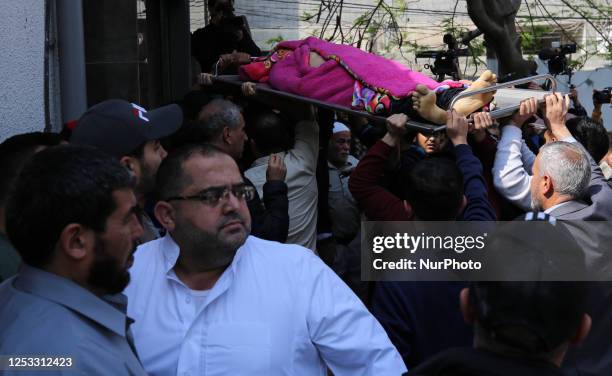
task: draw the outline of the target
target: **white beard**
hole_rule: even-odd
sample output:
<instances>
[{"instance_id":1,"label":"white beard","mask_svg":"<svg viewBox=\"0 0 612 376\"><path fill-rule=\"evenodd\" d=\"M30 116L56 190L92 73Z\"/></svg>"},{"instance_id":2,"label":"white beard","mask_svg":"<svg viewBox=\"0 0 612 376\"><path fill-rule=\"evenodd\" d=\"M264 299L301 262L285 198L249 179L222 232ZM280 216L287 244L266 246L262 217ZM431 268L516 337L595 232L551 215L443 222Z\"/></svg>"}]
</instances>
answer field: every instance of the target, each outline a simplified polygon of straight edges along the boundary
<instances>
[{"instance_id":1,"label":"white beard","mask_svg":"<svg viewBox=\"0 0 612 376\"><path fill-rule=\"evenodd\" d=\"M534 195L531 195L531 208L534 212L538 212L542 211L542 207L541 204Z\"/></svg>"}]
</instances>

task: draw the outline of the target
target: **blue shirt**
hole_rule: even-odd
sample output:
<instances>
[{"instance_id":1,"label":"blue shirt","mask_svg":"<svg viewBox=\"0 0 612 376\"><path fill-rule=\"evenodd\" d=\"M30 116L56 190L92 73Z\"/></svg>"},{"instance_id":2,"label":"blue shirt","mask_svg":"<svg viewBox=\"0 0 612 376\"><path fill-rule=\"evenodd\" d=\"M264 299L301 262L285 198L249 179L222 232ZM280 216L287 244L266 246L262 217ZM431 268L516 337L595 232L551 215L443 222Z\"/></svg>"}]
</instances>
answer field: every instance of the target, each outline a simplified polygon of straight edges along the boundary
<instances>
[{"instance_id":1,"label":"blue shirt","mask_svg":"<svg viewBox=\"0 0 612 376\"><path fill-rule=\"evenodd\" d=\"M381 326L349 288L312 252L300 246L280 244L250 236L238 250L233 260L200 304L196 304L197 295L178 279L173 269L179 255L179 248L170 235L142 245L136 251L134 265L131 270L132 281L125 292L129 298L128 312L135 320L133 328L136 347L145 368L152 375L190 375L194 376L231 375L292 375L325 376L327 365L337 376L400 375L406 370L401 358Z\"/></svg>"},{"instance_id":2,"label":"blue shirt","mask_svg":"<svg viewBox=\"0 0 612 376\"><path fill-rule=\"evenodd\" d=\"M19 274L0 285L0 354L4 356L54 356L72 359L73 367L61 370L25 371L6 372L2 375L76 375L146 375L128 340L127 329L130 321L125 314L126 302L125 296L120 294L106 297L102 299L72 281L36 268L25 266Z\"/></svg>"}]
</instances>

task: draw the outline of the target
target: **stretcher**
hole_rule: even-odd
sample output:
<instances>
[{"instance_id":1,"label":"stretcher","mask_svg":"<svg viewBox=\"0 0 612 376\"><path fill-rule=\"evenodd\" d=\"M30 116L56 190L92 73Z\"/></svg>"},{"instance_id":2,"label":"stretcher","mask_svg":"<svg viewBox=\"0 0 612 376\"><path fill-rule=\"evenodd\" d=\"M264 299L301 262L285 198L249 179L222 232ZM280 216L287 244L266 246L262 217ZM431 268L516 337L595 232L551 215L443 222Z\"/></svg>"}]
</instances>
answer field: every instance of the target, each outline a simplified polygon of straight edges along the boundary
<instances>
[{"instance_id":1,"label":"stretcher","mask_svg":"<svg viewBox=\"0 0 612 376\"><path fill-rule=\"evenodd\" d=\"M557 83L554 77L549 74L542 74L494 85L487 88L471 91L464 91L454 97L449 106L451 108L460 99L483 93L496 91L494 98L496 105L495 109L490 112L492 119L499 119L510 116L516 112L519 108L521 101L528 98L533 97L540 103L544 102L546 96L553 93L557 90ZM547 91L541 90L510 88L514 86L542 80L549 81L551 90Z\"/></svg>"},{"instance_id":2,"label":"stretcher","mask_svg":"<svg viewBox=\"0 0 612 376\"><path fill-rule=\"evenodd\" d=\"M540 103L544 102L544 97L556 91L557 85L555 78L548 74L543 74L494 85L483 89L462 92L453 98L450 108L460 99L483 93L496 91L495 98L496 108L490 112L493 119L498 119L510 116L519 109L520 103L523 99L534 97ZM277 90L264 83L256 83L256 90L270 94L276 97L298 102L311 104L322 108L367 118L371 123L384 125L385 117L379 116L366 112L297 95ZM213 87L239 89L243 83L237 75L214 75L213 80ZM432 133L444 130L447 126L410 120L406 124L406 128L425 133ZM541 80L546 80L550 82L550 91L510 88L513 86Z\"/></svg>"}]
</instances>

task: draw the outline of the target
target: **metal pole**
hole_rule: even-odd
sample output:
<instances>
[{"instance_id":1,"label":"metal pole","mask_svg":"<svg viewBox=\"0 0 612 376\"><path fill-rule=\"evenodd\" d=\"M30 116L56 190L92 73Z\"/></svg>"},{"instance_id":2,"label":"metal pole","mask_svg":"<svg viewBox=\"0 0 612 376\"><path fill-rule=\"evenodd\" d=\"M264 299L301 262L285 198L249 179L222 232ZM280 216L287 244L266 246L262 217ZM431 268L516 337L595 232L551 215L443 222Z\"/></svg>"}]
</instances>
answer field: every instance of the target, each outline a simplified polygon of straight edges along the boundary
<instances>
[{"instance_id":1,"label":"metal pole","mask_svg":"<svg viewBox=\"0 0 612 376\"><path fill-rule=\"evenodd\" d=\"M460 99L478 94L486 93L496 91L497 89L506 88L516 85L524 84L533 81L545 79L551 82L553 93L557 88L557 83L555 79L552 75L548 74L541 74L543 75L538 75L519 79L499 84L495 84L485 88L471 91L464 91L455 96L451 102L448 108L453 108L457 101Z\"/></svg>"},{"instance_id":2,"label":"metal pole","mask_svg":"<svg viewBox=\"0 0 612 376\"><path fill-rule=\"evenodd\" d=\"M83 17L83 11L82 0L57 0L59 45L60 67L60 81L62 97L61 101L63 122L65 122L79 118L83 112L87 109L87 97Z\"/></svg>"}]
</instances>

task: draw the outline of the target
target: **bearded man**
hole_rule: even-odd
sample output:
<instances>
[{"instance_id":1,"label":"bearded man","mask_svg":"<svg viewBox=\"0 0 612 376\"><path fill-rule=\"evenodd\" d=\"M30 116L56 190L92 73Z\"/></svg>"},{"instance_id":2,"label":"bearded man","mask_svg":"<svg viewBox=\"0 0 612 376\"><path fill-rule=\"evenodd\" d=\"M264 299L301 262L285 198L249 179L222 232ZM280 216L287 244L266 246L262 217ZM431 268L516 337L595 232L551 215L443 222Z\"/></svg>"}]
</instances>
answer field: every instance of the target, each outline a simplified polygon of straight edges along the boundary
<instances>
[{"instance_id":1,"label":"bearded man","mask_svg":"<svg viewBox=\"0 0 612 376\"><path fill-rule=\"evenodd\" d=\"M254 194L254 189L245 183L233 158L214 146L204 144L184 147L174 151L162 162L157 177L157 199L155 216L168 232L165 237L139 246L131 271L132 281L126 290L130 303L128 311L135 316L134 335L136 347L146 371L153 375L326 375L328 366L335 375L400 375L406 370L402 360L383 329L349 288L312 252L298 245L287 245L250 236L251 222L247 202Z\"/></svg>"},{"instance_id":2,"label":"bearded man","mask_svg":"<svg viewBox=\"0 0 612 376\"><path fill-rule=\"evenodd\" d=\"M87 375L146 375L133 349L129 327L132 321L126 315L126 297L119 293L130 283L128 269L131 264L135 241L144 231L137 216L138 208L133 189L135 182L129 172L114 159L101 151L89 147L57 146L39 152L29 160L22 171L8 200L6 219L8 237L23 259L24 265L17 275L5 281L0 287L0 353L13 359L1 363L4 375L30 374L34 371L52 375L71 373Z\"/></svg>"}]
</instances>

